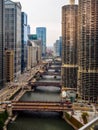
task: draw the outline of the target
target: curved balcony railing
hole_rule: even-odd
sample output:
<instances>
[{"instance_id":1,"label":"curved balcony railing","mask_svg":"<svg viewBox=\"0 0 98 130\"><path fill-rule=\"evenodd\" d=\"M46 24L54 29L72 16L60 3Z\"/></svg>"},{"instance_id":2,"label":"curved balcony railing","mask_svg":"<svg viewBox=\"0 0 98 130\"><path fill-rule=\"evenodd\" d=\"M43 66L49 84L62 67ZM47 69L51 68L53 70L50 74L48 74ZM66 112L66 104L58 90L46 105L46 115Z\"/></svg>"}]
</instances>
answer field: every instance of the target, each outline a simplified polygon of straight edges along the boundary
<instances>
[{"instance_id":1,"label":"curved balcony railing","mask_svg":"<svg viewBox=\"0 0 98 130\"><path fill-rule=\"evenodd\" d=\"M80 130L98 130L98 117L94 119L90 122L86 124L86 125L79 129Z\"/></svg>"}]
</instances>

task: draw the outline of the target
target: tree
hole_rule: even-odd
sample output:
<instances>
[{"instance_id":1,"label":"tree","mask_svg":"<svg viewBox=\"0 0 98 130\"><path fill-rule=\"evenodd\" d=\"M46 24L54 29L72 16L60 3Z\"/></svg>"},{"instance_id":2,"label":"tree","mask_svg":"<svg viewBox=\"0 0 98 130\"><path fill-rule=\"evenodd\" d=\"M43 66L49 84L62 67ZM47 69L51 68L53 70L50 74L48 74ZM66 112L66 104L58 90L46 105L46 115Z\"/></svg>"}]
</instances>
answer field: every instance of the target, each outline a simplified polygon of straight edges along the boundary
<instances>
[{"instance_id":1,"label":"tree","mask_svg":"<svg viewBox=\"0 0 98 130\"><path fill-rule=\"evenodd\" d=\"M83 112L82 115L81 115L84 123L85 125L88 121L87 120L88 115L89 116L87 112Z\"/></svg>"}]
</instances>

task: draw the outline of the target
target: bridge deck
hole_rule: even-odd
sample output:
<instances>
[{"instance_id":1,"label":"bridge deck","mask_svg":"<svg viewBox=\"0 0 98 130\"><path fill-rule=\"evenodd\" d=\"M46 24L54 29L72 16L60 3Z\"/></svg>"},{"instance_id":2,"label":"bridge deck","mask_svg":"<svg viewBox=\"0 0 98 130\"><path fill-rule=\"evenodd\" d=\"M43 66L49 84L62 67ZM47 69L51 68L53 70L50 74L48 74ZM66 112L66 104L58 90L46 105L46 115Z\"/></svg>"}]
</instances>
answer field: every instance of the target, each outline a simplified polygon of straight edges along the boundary
<instances>
[{"instance_id":1,"label":"bridge deck","mask_svg":"<svg viewBox=\"0 0 98 130\"><path fill-rule=\"evenodd\" d=\"M44 72L43 75L47 75L54 76L61 76L61 72L57 73L53 72Z\"/></svg>"},{"instance_id":2,"label":"bridge deck","mask_svg":"<svg viewBox=\"0 0 98 130\"><path fill-rule=\"evenodd\" d=\"M38 86L49 86L47 87L52 86L57 87L61 87L61 83L59 82L31 82L31 85Z\"/></svg>"},{"instance_id":3,"label":"bridge deck","mask_svg":"<svg viewBox=\"0 0 98 130\"><path fill-rule=\"evenodd\" d=\"M73 104L69 104L58 102L30 102L32 101L26 102L15 102L15 100L12 104L12 110L15 111L27 110L38 111L55 111L60 112L65 110L69 111L67 110L72 111L72 107L71 109L72 105Z\"/></svg>"}]
</instances>

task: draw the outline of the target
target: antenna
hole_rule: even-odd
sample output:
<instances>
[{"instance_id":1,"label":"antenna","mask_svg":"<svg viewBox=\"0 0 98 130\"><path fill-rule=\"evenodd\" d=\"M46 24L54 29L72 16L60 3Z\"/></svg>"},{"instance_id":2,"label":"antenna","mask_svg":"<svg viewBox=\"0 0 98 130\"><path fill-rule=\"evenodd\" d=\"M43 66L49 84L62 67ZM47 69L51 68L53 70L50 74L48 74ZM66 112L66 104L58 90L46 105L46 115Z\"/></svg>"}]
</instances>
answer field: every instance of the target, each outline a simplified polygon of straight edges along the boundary
<instances>
[{"instance_id":1,"label":"antenna","mask_svg":"<svg viewBox=\"0 0 98 130\"><path fill-rule=\"evenodd\" d=\"M75 4L75 0L70 0L70 4L73 5Z\"/></svg>"}]
</instances>

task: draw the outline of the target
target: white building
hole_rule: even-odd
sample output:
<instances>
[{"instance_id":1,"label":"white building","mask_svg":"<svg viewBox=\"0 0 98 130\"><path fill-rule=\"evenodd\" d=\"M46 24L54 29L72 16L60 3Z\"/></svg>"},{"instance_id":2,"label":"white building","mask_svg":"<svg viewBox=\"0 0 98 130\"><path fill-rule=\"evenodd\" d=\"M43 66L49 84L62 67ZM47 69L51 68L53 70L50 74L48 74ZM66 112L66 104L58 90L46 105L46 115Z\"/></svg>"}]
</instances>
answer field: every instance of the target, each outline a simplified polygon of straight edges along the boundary
<instances>
[{"instance_id":1,"label":"white building","mask_svg":"<svg viewBox=\"0 0 98 130\"><path fill-rule=\"evenodd\" d=\"M40 46L37 44L35 44L37 43L31 40L28 41L27 52L28 56L27 61L27 70L29 70L33 67L37 65L40 61L41 59L41 55Z\"/></svg>"}]
</instances>

